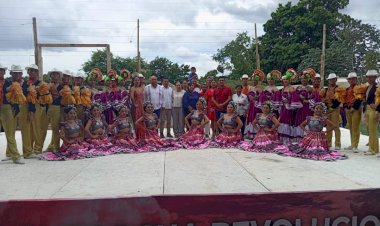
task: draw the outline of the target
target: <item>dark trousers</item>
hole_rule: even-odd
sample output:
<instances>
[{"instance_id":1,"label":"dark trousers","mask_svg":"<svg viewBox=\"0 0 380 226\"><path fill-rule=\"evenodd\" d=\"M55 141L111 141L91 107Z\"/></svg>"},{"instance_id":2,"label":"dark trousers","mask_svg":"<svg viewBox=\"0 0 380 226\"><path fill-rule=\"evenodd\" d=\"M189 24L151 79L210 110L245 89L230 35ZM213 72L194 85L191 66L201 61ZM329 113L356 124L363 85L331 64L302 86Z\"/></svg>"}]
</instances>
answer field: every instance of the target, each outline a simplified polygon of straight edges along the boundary
<instances>
[{"instance_id":1,"label":"dark trousers","mask_svg":"<svg viewBox=\"0 0 380 226\"><path fill-rule=\"evenodd\" d=\"M239 115L239 117L241 120L243 125L241 129L241 133L243 138L244 138L244 134L245 128L246 119L245 115Z\"/></svg>"},{"instance_id":2,"label":"dark trousers","mask_svg":"<svg viewBox=\"0 0 380 226\"><path fill-rule=\"evenodd\" d=\"M156 109L158 110L155 110L152 112L156 114L159 119L160 117L160 109Z\"/></svg>"}]
</instances>

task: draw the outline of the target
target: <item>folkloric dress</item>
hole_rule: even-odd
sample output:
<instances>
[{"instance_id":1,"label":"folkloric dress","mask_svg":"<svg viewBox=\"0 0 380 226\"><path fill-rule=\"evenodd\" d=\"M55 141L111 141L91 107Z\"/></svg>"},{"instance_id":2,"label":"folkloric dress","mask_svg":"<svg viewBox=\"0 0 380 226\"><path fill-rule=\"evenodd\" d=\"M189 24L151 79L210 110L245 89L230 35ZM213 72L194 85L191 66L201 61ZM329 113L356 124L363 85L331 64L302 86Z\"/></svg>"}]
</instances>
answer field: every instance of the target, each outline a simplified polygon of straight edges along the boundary
<instances>
[{"instance_id":1,"label":"folkloric dress","mask_svg":"<svg viewBox=\"0 0 380 226\"><path fill-rule=\"evenodd\" d=\"M238 126L238 122L237 124L236 119L239 117L236 113L232 118L228 119L224 118L224 115L221 116L221 121L222 125L227 125L231 127L230 129L224 128L221 133L214 138L213 146L215 147L222 148L237 148L240 146L240 142L243 140L242 137L240 130L236 132L232 132L227 130L233 130L237 128Z\"/></svg>"},{"instance_id":2,"label":"folkloric dress","mask_svg":"<svg viewBox=\"0 0 380 226\"><path fill-rule=\"evenodd\" d=\"M315 160L319 160L332 161L340 159L346 159L347 157L343 154L341 152L329 150L327 138L326 134L322 131L326 124L326 117L320 117L308 116L306 120L307 120L308 131L305 136L300 142L291 144L288 147L288 149L282 151L281 154L296 157Z\"/></svg>"},{"instance_id":3,"label":"folkloric dress","mask_svg":"<svg viewBox=\"0 0 380 226\"><path fill-rule=\"evenodd\" d=\"M247 125L246 125L244 134L250 138L251 139L253 138L257 131L256 131L251 123L256 117L257 114L262 112L258 105L259 98L261 91L260 89L256 89L256 87L252 87L250 91L247 96L248 96L249 102L249 106L247 118Z\"/></svg>"},{"instance_id":4,"label":"folkloric dress","mask_svg":"<svg viewBox=\"0 0 380 226\"><path fill-rule=\"evenodd\" d=\"M211 141L206 139L204 135L204 129L203 127L199 128L197 126L191 125L191 128L183 135L179 138L178 139L178 143L182 144L184 148L189 149L201 149L209 147L211 143ZM203 112L193 111L190 117L190 121L194 120L198 121L199 124L201 124L204 118L204 114Z\"/></svg>"}]
</instances>

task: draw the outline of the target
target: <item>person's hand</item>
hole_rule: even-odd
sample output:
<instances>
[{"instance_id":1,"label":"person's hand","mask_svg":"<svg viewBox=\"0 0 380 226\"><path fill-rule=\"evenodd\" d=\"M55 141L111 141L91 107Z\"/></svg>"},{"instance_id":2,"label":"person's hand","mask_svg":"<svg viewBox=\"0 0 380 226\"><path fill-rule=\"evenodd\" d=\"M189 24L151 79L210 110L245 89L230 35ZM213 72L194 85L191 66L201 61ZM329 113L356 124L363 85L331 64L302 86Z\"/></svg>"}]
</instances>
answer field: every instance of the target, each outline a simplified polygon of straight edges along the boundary
<instances>
[{"instance_id":1,"label":"person's hand","mask_svg":"<svg viewBox=\"0 0 380 226\"><path fill-rule=\"evenodd\" d=\"M194 109L190 106L188 106L189 113L190 112Z\"/></svg>"}]
</instances>

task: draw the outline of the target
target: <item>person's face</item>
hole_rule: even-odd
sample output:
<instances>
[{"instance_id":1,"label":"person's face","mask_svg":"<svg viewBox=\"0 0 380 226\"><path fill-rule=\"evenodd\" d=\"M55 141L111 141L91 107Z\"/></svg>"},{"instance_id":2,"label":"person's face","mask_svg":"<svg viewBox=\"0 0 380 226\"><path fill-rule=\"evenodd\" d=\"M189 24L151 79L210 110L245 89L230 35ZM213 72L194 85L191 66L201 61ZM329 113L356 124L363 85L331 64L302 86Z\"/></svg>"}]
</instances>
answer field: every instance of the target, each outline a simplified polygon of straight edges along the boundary
<instances>
[{"instance_id":1,"label":"person's face","mask_svg":"<svg viewBox=\"0 0 380 226\"><path fill-rule=\"evenodd\" d=\"M283 79L285 80L282 80L283 86L288 86L289 85L289 81L287 79Z\"/></svg>"},{"instance_id":2,"label":"person's face","mask_svg":"<svg viewBox=\"0 0 380 226\"><path fill-rule=\"evenodd\" d=\"M168 79L165 79L161 82L163 82L163 86L168 87L169 83Z\"/></svg>"},{"instance_id":3,"label":"person's face","mask_svg":"<svg viewBox=\"0 0 380 226\"><path fill-rule=\"evenodd\" d=\"M194 84L193 84L188 87L189 91L189 92L193 92L194 90Z\"/></svg>"},{"instance_id":4,"label":"person's face","mask_svg":"<svg viewBox=\"0 0 380 226\"><path fill-rule=\"evenodd\" d=\"M316 78L313 80L313 84L318 85L321 83L321 78Z\"/></svg>"},{"instance_id":5,"label":"person's face","mask_svg":"<svg viewBox=\"0 0 380 226\"><path fill-rule=\"evenodd\" d=\"M58 82L60 78L60 74L57 72L52 72L50 75L51 81L56 83L57 82Z\"/></svg>"},{"instance_id":6,"label":"person's face","mask_svg":"<svg viewBox=\"0 0 380 226\"><path fill-rule=\"evenodd\" d=\"M241 94L242 90L242 88L241 87L237 87L236 90L236 92L239 96Z\"/></svg>"},{"instance_id":7,"label":"person's face","mask_svg":"<svg viewBox=\"0 0 380 226\"><path fill-rule=\"evenodd\" d=\"M328 84L332 86L336 84L337 79L336 78L328 80Z\"/></svg>"},{"instance_id":8,"label":"person's face","mask_svg":"<svg viewBox=\"0 0 380 226\"><path fill-rule=\"evenodd\" d=\"M272 86L275 84L274 79L272 78L268 79L267 80L269 85Z\"/></svg>"},{"instance_id":9,"label":"person's face","mask_svg":"<svg viewBox=\"0 0 380 226\"><path fill-rule=\"evenodd\" d=\"M323 110L322 106L319 106L319 105L315 107L315 111L314 109L316 115L321 116L323 112Z\"/></svg>"},{"instance_id":10,"label":"person's face","mask_svg":"<svg viewBox=\"0 0 380 226\"><path fill-rule=\"evenodd\" d=\"M140 85L143 84L144 84L144 78L143 77L139 78L140 80Z\"/></svg>"},{"instance_id":11,"label":"person's face","mask_svg":"<svg viewBox=\"0 0 380 226\"><path fill-rule=\"evenodd\" d=\"M192 81L193 84L198 84L198 80L195 78L193 78Z\"/></svg>"},{"instance_id":12,"label":"person's face","mask_svg":"<svg viewBox=\"0 0 380 226\"><path fill-rule=\"evenodd\" d=\"M211 86L211 80L212 82L211 78L207 78L206 83L207 86Z\"/></svg>"},{"instance_id":13,"label":"person's face","mask_svg":"<svg viewBox=\"0 0 380 226\"><path fill-rule=\"evenodd\" d=\"M151 113L155 110L154 109L152 104L148 104L145 109L147 113Z\"/></svg>"},{"instance_id":14,"label":"person's face","mask_svg":"<svg viewBox=\"0 0 380 226\"><path fill-rule=\"evenodd\" d=\"M110 83L111 88L112 87L116 87L117 85L117 81L115 80L111 80Z\"/></svg>"},{"instance_id":15,"label":"person's face","mask_svg":"<svg viewBox=\"0 0 380 226\"><path fill-rule=\"evenodd\" d=\"M68 119L71 120L75 120L77 116L77 114L75 110L71 110L68 114Z\"/></svg>"},{"instance_id":16,"label":"person's face","mask_svg":"<svg viewBox=\"0 0 380 226\"><path fill-rule=\"evenodd\" d=\"M253 85L256 86L258 85L259 81L255 79L253 81Z\"/></svg>"},{"instance_id":17,"label":"person's face","mask_svg":"<svg viewBox=\"0 0 380 226\"><path fill-rule=\"evenodd\" d=\"M349 86L353 86L356 85L357 81L357 78L349 78L350 79L347 79L349 84L351 85Z\"/></svg>"},{"instance_id":18,"label":"person's face","mask_svg":"<svg viewBox=\"0 0 380 226\"><path fill-rule=\"evenodd\" d=\"M207 88L207 85L203 84L202 87L202 92L206 92Z\"/></svg>"},{"instance_id":19,"label":"person's face","mask_svg":"<svg viewBox=\"0 0 380 226\"><path fill-rule=\"evenodd\" d=\"M157 85L157 78L158 77L152 76L150 80L152 85L155 85L153 86Z\"/></svg>"},{"instance_id":20,"label":"person's face","mask_svg":"<svg viewBox=\"0 0 380 226\"><path fill-rule=\"evenodd\" d=\"M36 80L37 80L38 76L38 70L34 69L28 69L29 79L33 81Z\"/></svg>"},{"instance_id":21,"label":"person's face","mask_svg":"<svg viewBox=\"0 0 380 226\"><path fill-rule=\"evenodd\" d=\"M202 110L203 106L201 102L199 100L196 104L196 109L198 110Z\"/></svg>"},{"instance_id":22,"label":"person's face","mask_svg":"<svg viewBox=\"0 0 380 226\"><path fill-rule=\"evenodd\" d=\"M370 84L374 84L376 81L377 77L375 76L367 76L366 78L368 83Z\"/></svg>"},{"instance_id":23,"label":"person's face","mask_svg":"<svg viewBox=\"0 0 380 226\"><path fill-rule=\"evenodd\" d=\"M20 81L22 78L23 73L21 72L11 72L12 77L13 81Z\"/></svg>"},{"instance_id":24,"label":"person's face","mask_svg":"<svg viewBox=\"0 0 380 226\"><path fill-rule=\"evenodd\" d=\"M74 81L76 85L81 86L83 83L83 78L79 77L75 77L77 78L74 78Z\"/></svg>"},{"instance_id":25,"label":"person's face","mask_svg":"<svg viewBox=\"0 0 380 226\"><path fill-rule=\"evenodd\" d=\"M211 81L211 86L212 88L216 88L217 86L217 85L216 81Z\"/></svg>"},{"instance_id":26,"label":"person's face","mask_svg":"<svg viewBox=\"0 0 380 226\"><path fill-rule=\"evenodd\" d=\"M179 91L181 91L182 88L180 83L178 81L175 86L176 86L176 90Z\"/></svg>"},{"instance_id":27,"label":"person's face","mask_svg":"<svg viewBox=\"0 0 380 226\"><path fill-rule=\"evenodd\" d=\"M229 113L233 113L234 111L234 107L230 104L228 104L227 107L227 112Z\"/></svg>"},{"instance_id":28,"label":"person's face","mask_svg":"<svg viewBox=\"0 0 380 226\"><path fill-rule=\"evenodd\" d=\"M70 82L70 78L72 77L69 76L64 74L62 78L62 82L66 84L68 84Z\"/></svg>"},{"instance_id":29,"label":"person's face","mask_svg":"<svg viewBox=\"0 0 380 226\"><path fill-rule=\"evenodd\" d=\"M300 79L302 85L307 85L308 83L308 82L307 78L303 77Z\"/></svg>"},{"instance_id":30,"label":"person's face","mask_svg":"<svg viewBox=\"0 0 380 226\"><path fill-rule=\"evenodd\" d=\"M140 78L136 77L134 79L134 85L135 87L139 87L140 85Z\"/></svg>"},{"instance_id":31,"label":"person's face","mask_svg":"<svg viewBox=\"0 0 380 226\"><path fill-rule=\"evenodd\" d=\"M242 84L245 86L248 85L248 78L243 78L242 80Z\"/></svg>"},{"instance_id":32,"label":"person's face","mask_svg":"<svg viewBox=\"0 0 380 226\"><path fill-rule=\"evenodd\" d=\"M262 110L263 113L268 114L270 110L269 106L267 105L263 105Z\"/></svg>"},{"instance_id":33,"label":"person's face","mask_svg":"<svg viewBox=\"0 0 380 226\"><path fill-rule=\"evenodd\" d=\"M127 109L124 107L122 107L119 112L119 116L123 118L125 118L127 115Z\"/></svg>"},{"instance_id":34,"label":"person's face","mask_svg":"<svg viewBox=\"0 0 380 226\"><path fill-rule=\"evenodd\" d=\"M4 69L0 69L0 78L3 79L5 74L5 70Z\"/></svg>"},{"instance_id":35,"label":"person's face","mask_svg":"<svg viewBox=\"0 0 380 226\"><path fill-rule=\"evenodd\" d=\"M222 86L224 86L225 82L225 79L223 78L221 78L217 81L219 81L219 85Z\"/></svg>"},{"instance_id":36,"label":"person's face","mask_svg":"<svg viewBox=\"0 0 380 226\"><path fill-rule=\"evenodd\" d=\"M125 80L121 80L119 83L120 88L121 87L124 87L126 83L126 81Z\"/></svg>"},{"instance_id":37,"label":"person's face","mask_svg":"<svg viewBox=\"0 0 380 226\"><path fill-rule=\"evenodd\" d=\"M100 109L98 107L94 107L91 112L92 116L95 117L99 117L100 115Z\"/></svg>"},{"instance_id":38,"label":"person's face","mask_svg":"<svg viewBox=\"0 0 380 226\"><path fill-rule=\"evenodd\" d=\"M196 69L195 68L191 68L191 73L195 73L196 71Z\"/></svg>"},{"instance_id":39,"label":"person's face","mask_svg":"<svg viewBox=\"0 0 380 226\"><path fill-rule=\"evenodd\" d=\"M89 81L88 82L90 87L95 87L96 83L95 81L91 80Z\"/></svg>"}]
</instances>

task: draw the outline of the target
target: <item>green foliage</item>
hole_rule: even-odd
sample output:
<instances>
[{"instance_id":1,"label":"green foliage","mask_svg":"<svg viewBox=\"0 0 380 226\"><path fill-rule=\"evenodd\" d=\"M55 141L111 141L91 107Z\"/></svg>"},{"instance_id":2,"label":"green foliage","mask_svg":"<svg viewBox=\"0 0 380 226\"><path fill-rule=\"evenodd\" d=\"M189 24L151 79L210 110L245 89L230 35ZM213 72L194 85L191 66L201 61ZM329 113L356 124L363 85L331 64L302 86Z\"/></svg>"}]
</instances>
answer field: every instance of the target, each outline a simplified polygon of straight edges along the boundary
<instances>
[{"instance_id":1,"label":"green foliage","mask_svg":"<svg viewBox=\"0 0 380 226\"><path fill-rule=\"evenodd\" d=\"M168 59L163 57L157 57L150 62L146 62L142 57L141 60L141 71L144 75L149 77L152 73L156 72L160 72L160 77L164 77L168 78L170 82L174 82L178 80L181 80L187 76L187 74L190 70L190 66L184 64L180 65L172 62ZM104 75L106 72L106 50L98 50L93 52L90 60L89 60L82 65L82 69L87 73L95 67L100 68ZM118 72L123 69L127 69L132 73L137 71L137 67L138 63L137 61L137 57L133 58L124 58L117 56L115 57L111 52L111 62L112 68Z\"/></svg>"},{"instance_id":2,"label":"green foliage","mask_svg":"<svg viewBox=\"0 0 380 226\"><path fill-rule=\"evenodd\" d=\"M230 79L238 79L241 75L246 74L252 74L255 68L255 60L256 62L255 53L255 49L254 40L250 37L249 37L247 32L237 34L236 39L230 42L225 46L221 49L218 49L217 53L213 55L213 60L219 63L217 70L222 73L226 70L231 72L229 76Z\"/></svg>"}]
</instances>

